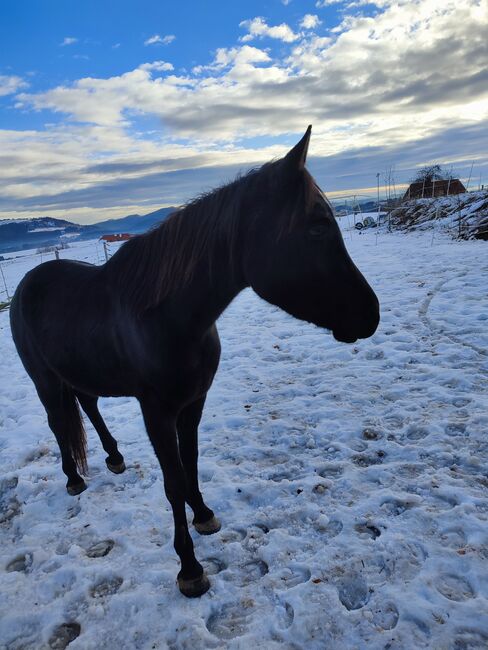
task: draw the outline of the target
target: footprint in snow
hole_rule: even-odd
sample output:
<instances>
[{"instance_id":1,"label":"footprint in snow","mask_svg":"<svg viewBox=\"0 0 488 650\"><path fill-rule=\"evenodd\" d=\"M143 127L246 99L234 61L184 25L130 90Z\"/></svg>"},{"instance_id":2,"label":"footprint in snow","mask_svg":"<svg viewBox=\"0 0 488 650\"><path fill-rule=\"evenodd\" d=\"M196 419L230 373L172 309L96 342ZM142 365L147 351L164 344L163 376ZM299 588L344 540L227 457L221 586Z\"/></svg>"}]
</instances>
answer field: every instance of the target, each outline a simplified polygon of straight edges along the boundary
<instances>
[{"instance_id":1,"label":"footprint in snow","mask_svg":"<svg viewBox=\"0 0 488 650\"><path fill-rule=\"evenodd\" d=\"M466 426L464 423L456 422L451 422L446 425L445 430L446 435L453 437L456 436L460 436L460 435L464 436L466 431Z\"/></svg>"},{"instance_id":2,"label":"footprint in snow","mask_svg":"<svg viewBox=\"0 0 488 650\"><path fill-rule=\"evenodd\" d=\"M326 526L320 531L322 536L323 536L327 539L331 539L339 535L343 529L343 523L339 520L330 520Z\"/></svg>"},{"instance_id":3,"label":"footprint in snow","mask_svg":"<svg viewBox=\"0 0 488 650\"><path fill-rule=\"evenodd\" d=\"M201 562L204 567L205 571L207 575L216 575L223 571L227 568L227 564L219 559L213 557L209 557L202 560Z\"/></svg>"},{"instance_id":4,"label":"footprint in snow","mask_svg":"<svg viewBox=\"0 0 488 650\"><path fill-rule=\"evenodd\" d=\"M370 591L366 582L361 575L348 575L350 576L345 576L338 580L336 584L340 601L345 608L349 610L354 610L362 608L368 603L370 596Z\"/></svg>"},{"instance_id":5,"label":"footprint in snow","mask_svg":"<svg viewBox=\"0 0 488 650\"><path fill-rule=\"evenodd\" d=\"M332 464L332 463L323 466L317 470L318 475L323 478L334 479L338 478L343 474L344 470L343 466L339 464Z\"/></svg>"},{"instance_id":6,"label":"footprint in snow","mask_svg":"<svg viewBox=\"0 0 488 650\"><path fill-rule=\"evenodd\" d=\"M471 629L461 629L456 632L453 643L450 649L455 650L485 650L488 646L488 635L480 631Z\"/></svg>"},{"instance_id":7,"label":"footprint in snow","mask_svg":"<svg viewBox=\"0 0 488 650\"><path fill-rule=\"evenodd\" d=\"M227 529L221 532L221 538L222 542L226 543L239 542L245 539L246 535L247 535L247 531L242 529Z\"/></svg>"},{"instance_id":8,"label":"footprint in snow","mask_svg":"<svg viewBox=\"0 0 488 650\"><path fill-rule=\"evenodd\" d=\"M399 613L395 604L388 600L387 602L379 604L369 609L369 614L368 619L375 628L380 631L387 630L391 630L395 628L399 619Z\"/></svg>"},{"instance_id":9,"label":"footprint in snow","mask_svg":"<svg viewBox=\"0 0 488 650\"><path fill-rule=\"evenodd\" d=\"M410 542L395 542L389 543L386 547L386 552L393 563L395 576L402 581L406 582L412 580L420 571L427 557L427 553L419 542Z\"/></svg>"},{"instance_id":10,"label":"footprint in snow","mask_svg":"<svg viewBox=\"0 0 488 650\"><path fill-rule=\"evenodd\" d=\"M223 640L230 640L243 635L247 632L251 618L253 614L253 601L249 600L235 602L225 604L208 618L206 625L208 630L217 637Z\"/></svg>"},{"instance_id":11,"label":"footprint in snow","mask_svg":"<svg viewBox=\"0 0 488 650\"><path fill-rule=\"evenodd\" d=\"M255 560L252 560L243 565L240 570L238 576L239 583L243 586L247 585L258 580L269 572L269 566L263 561L259 559Z\"/></svg>"},{"instance_id":12,"label":"footprint in snow","mask_svg":"<svg viewBox=\"0 0 488 650\"><path fill-rule=\"evenodd\" d=\"M18 484L18 477L12 477L12 478L0 480L0 524L8 522L19 514L21 506L14 491Z\"/></svg>"},{"instance_id":13,"label":"footprint in snow","mask_svg":"<svg viewBox=\"0 0 488 650\"><path fill-rule=\"evenodd\" d=\"M453 400L452 403L456 408L462 408L468 405L471 401L471 399L458 397Z\"/></svg>"},{"instance_id":14,"label":"footprint in snow","mask_svg":"<svg viewBox=\"0 0 488 650\"><path fill-rule=\"evenodd\" d=\"M408 428L406 435L409 440L414 441L422 440L427 437L429 433L428 429L422 426L413 425Z\"/></svg>"},{"instance_id":15,"label":"footprint in snow","mask_svg":"<svg viewBox=\"0 0 488 650\"><path fill-rule=\"evenodd\" d=\"M104 579L99 582L95 585L91 587L90 591L90 595L94 598L100 598L111 595L115 594L119 589L123 582L123 578L116 576L110 578Z\"/></svg>"},{"instance_id":16,"label":"footprint in snow","mask_svg":"<svg viewBox=\"0 0 488 650\"><path fill-rule=\"evenodd\" d=\"M91 558L98 558L106 556L111 551L114 546L115 542L110 539L106 540L103 540L94 544L86 550L86 555Z\"/></svg>"},{"instance_id":17,"label":"footprint in snow","mask_svg":"<svg viewBox=\"0 0 488 650\"><path fill-rule=\"evenodd\" d=\"M358 454L352 458L353 462L359 467L367 467L375 465L382 464L386 456L385 452L379 449L376 453L372 454Z\"/></svg>"},{"instance_id":18,"label":"footprint in snow","mask_svg":"<svg viewBox=\"0 0 488 650\"><path fill-rule=\"evenodd\" d=\"M465 532L460 528L454 528L456 527L443 530L440 535L440 538L442 542L442 546L445 547L460 548L465 546L467 542L467 538Z\"/></svg>"},{"instance_id":19,"label":"footprint in snow","mask_svg":"<svg viewBox=\"0 0 488 650\"><path fill-rule=\"evenodd\" d=\"M369 536L373 540L377 539L381 534L380 529L371 523L364 523L360 524L356 524L354 527L356 531L361 535L365 535Z\"/></svg>"},{"instance_id":20,"label":"footprint in snow","mask_svg":"<svg viewBox=\"0 0 488 650\"><path fill-rule=\"evenodd\" d=\"M440 576L436 581L435 585L438 591L446 598L453 601L464 601L473 598L475 595L473 590L469 583L462 577L454 575L445 574Z\"/></svg>"},{"instance_id":21,"label":"footprint in snow","mask_svg":"<svg viewBox=\"0 0 488 650\"><path fill-rule=\"evenodd\" d=\"M375 441L380 439L384 436L383 435L382 431L376 428L371 427L367 427L363 430L362 435L365 440L371 441Z\"/></svg>"},{"instance_id":22,"label":"footprint in snow","mask_svg":"<svg viewBox=\"0 0 488 650\"><path fill-rule=\"evenodd\" d=\"M274 612L278 619L278 623L281 628L285 629L289 628L292 624L294 620L294 610L290 603L286 602L281 602L283 603L276 604L274 608Z\"/></svg>"},{"instance_id":23,"label":"footprint in snow","mask_svg":"<svg viewBox=\"0 0 488 650\"><path fill-rule=\"evenodd\" d=\"M275 583L277 589L290 589L298 585L309 581L311 577L311 572L307 567L293 566L284 568L274 575Z\"/></svg>"},{"instance_id":24,"label":"footprint in snow","mask_svg":"<svg viewBox=\"0 0 488 650\"><path fill-rule=\"evenodd\" d=\"M398 516L402 514L415 506L415 502L402 500L400 499L390 498L381 503L381 508L387 515L394 516Z\"/></svg>"},{"instance_id":25,"label":"footprint in snow","mask_svg":"<svg viewBox=\"0 0 488 650\"><path fill-rule=\"evenodd\" d=\"M7 564L6 569L7 572L20 572L27 573L31 565L32 565L33 557L31 553L25 553L17 556Z\"/></svg>"},{"instance_id":26,"label":"footprint in snow","mask_svg":"<svg viewBox=\"0 0 488 650\"><path fill-rule=\"evenodd\" d=\"M81 634L81 626L76 622L72 622L70 623L63 623L55 628L48 642L49 647L53 650L63 650L74 640Z\"/></svg>"},{"instance_id":27,"label":"footprint in snow","mask_svg":"<svg viewBox=\"0 0 488 650\"><path fill-rule=\"evenodd\" d=\"M389 415L391 416L386 416L383 420L388 429L389 428L400 429L403 425L404 424L404 420L402 416L398 415Z\"/></svg>"}]
</instances>

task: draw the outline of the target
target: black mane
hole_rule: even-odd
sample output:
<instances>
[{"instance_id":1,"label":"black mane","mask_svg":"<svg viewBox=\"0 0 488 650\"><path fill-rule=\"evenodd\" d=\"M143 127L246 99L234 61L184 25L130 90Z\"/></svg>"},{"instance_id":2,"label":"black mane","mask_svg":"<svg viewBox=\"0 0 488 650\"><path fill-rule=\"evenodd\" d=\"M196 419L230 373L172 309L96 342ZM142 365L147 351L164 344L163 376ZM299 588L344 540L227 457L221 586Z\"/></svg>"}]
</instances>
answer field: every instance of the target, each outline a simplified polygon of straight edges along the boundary
<instances>
[{"instance_id":1,"label":"black mane","mask_svg":"<svg viewBox=\"0 0 488 650\"><path fill-rule=\"evenodd\" d=\"M107 269L114 274L126 298L134 309L140 313L158 304L165 298L190 282L197 266L204 261L209 272L217 247L228 256L230 273L233 269L242 221L248 229L260 215L254 210L246 210L246 205L256 203L256 198L271 191L279 173L279 161L265 164L212 191L202 194L171 214L162 222L147 232L137 236L126 242L106 264ZM289 218L280 234L293 227L303 209L308 210L313 199L320 190L309 173L304 169L302 188L287 187L289 196L280 196L284 203L294 201L289 212Z\"/></svg>"}]
</instances>

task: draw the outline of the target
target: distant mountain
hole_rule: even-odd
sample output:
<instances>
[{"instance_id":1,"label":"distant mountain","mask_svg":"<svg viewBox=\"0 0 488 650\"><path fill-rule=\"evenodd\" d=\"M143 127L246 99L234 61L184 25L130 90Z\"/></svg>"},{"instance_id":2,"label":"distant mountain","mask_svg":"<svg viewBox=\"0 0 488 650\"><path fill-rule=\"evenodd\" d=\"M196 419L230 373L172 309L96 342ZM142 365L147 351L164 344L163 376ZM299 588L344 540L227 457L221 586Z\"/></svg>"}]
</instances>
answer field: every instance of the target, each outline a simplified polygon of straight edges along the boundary
<instances>
[{"instance_id":1,"label":"distant mountain","mask_svg":"<svg viewBox=\"0 0 488 650\"><path fill-rule=\"evenodd\" d=\"M97 223L89 227L95 227L98 231L102 231L107 234L124 232L135 233L140 233L144 232L167 217L172 212L177 208L172 207L167 208L162 208L142 216L138 215L130 215L126 217L116 219L112 219Z\"/></svg>"},{"instance_id":2,"label":"distant mountain","mask_svg":"<svg viewBox=\"0 0 488 650\"><path fill-rule=\"evenodd\" d=\"M39 217L28 219L0 219L0 253L57 245L63 242L92 239L97 239L104 234L123 233L121 232L136 234L144 232L167 217L176 208L162 208L142 216L138 215L131 215L122 218L109 220L89 225L81 225L65 220L48 217Z\"/></svg>"}]
</instances>

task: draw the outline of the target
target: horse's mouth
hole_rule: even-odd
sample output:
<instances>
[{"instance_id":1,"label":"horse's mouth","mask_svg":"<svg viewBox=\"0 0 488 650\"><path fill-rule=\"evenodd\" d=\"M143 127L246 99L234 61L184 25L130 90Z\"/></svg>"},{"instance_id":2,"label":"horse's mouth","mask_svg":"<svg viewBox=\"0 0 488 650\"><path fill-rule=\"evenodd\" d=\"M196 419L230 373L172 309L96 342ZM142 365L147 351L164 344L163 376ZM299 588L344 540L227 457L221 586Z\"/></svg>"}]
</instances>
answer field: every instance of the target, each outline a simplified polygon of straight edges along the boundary
<instances>
[{"instance_id":1,"label":"horse's mouth","mask_svg":"<svg viewBox=\"0 0 488 650\"><path fill-rule=\"evenodd\" d=\"M351 344L356 342L358 340L357 337L349 335L348 334L333 330L332 333L335 339L339 342Z\"/></svg>"}]
</instances>

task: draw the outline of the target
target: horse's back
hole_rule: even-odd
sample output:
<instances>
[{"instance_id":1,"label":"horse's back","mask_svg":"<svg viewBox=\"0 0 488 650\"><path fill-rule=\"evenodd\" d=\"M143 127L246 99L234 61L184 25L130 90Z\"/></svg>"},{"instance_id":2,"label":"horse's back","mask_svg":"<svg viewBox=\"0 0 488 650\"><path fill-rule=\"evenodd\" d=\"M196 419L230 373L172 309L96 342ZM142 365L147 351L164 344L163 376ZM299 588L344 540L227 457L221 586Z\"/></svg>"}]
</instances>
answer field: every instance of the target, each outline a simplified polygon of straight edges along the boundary
<instances>
[{"instance_id":1,"label":"horse's back","mask_svg":"<svg viewBox=\"0 0 488 650\"><path fill-rule=\"evenodd\" d=\"M17 287L10 308L10 320L13 339L24 365L38 352L46 350L51 342L62 346L67 333L65 327L68 322L76 323L76 312L85 308L91 286L95 286L99 267L81 262L68 260L53 260L39 265L27 273Z\"/></svg>"}]
</instances>

